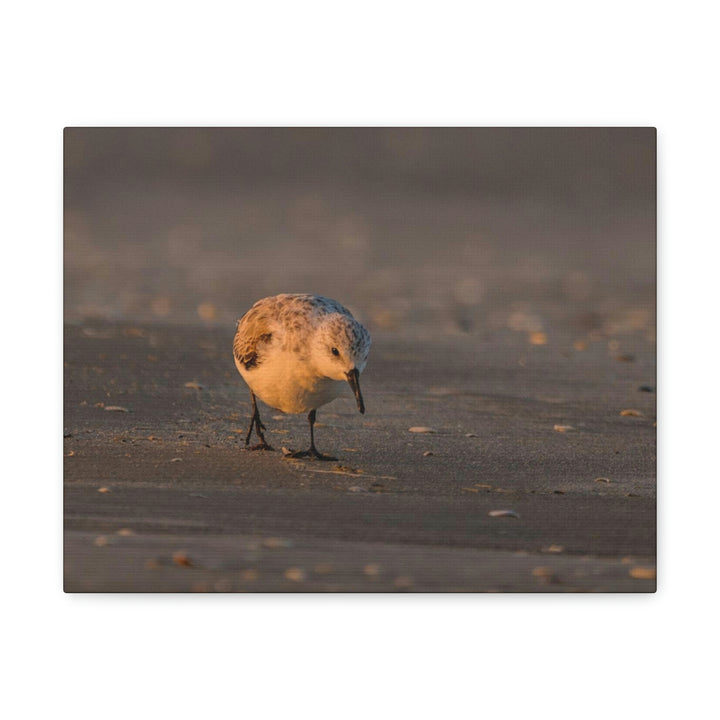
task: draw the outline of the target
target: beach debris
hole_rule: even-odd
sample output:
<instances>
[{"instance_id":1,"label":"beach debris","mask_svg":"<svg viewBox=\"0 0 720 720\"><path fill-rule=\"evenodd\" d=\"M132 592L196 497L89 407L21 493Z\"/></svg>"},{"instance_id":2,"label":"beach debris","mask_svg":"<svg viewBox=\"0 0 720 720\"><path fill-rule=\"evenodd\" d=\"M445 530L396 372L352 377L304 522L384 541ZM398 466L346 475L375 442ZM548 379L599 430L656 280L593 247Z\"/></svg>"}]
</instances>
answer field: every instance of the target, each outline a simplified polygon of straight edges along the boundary
<instances>
[{"instance_id":1,"label":"beach debris","mask_svg":"<svg viewBox=\"0 0 720 720\"><path fill-rule=\"evenodd\" d=\"M301 582L305 579L306 575L304 570L296 567L292 567L285 570L284 577L289 580L295 582Z\"/></svg>"},{"instance_id":2,"label":"beach debris","mask_svg":"<svg viewBox=\"0 0 720 720\"><path fill-rule=\"evenodd\" d=\"M69 452L65 454L65 457L72 457L75 455L75 451L74 450L70 450Z\"/></svg>"},{"instance_id":3,"label":"beach debris","mask_svg":"<svg viewBox=\"0 0 720 720\"><path fill-rule=\"evenodd\" d=\"M193 564L188 555L183 551L177 551L172 555L172 559L175 564L182 567L192 567Z\"/></svg>"},{"instance_id":4,"label":"beach debris","mask_svg":"<svg viewBox=\"0 0 720 720\"><path fill-rule=\"evenodd\" d=\"M466 432L465 437L470 438L474 438L478 437L478 435L474 433L467 433Z\"/></svg>"},{"instance_id":5,"label":"beach debris","mask_svg":"<svg viewBox=\"0 0 720 720\"><path fill-rule=\"evenodd\" d=\"M189 381L191 382L186 382L184 385L185 388L189 388L197 390L201 390L204 386L194 381Z\"/></svg>"},{"instance_id":6,"label":"beach debris","mask_svg":"<svg viewBox=\"0 0 720 720\"><path fill-rule=\"evenodd\" d=\"M625 409L620 412L620 416L633 417L643 417L643 413L641 411L634 409Z\"/></svg>"},{"instance_id":7,"label":"beach debris","mask_svg":"<svg viewBox=\"0 0 720 720\"><path fill-rule=\"evenodd\" d=\"M656 569L649 567L637 566L629 569L629 575L634 578L639 579L656 579Z\"/></svg>"},{"instance_id":8,"label":"beach debris","mask_svg":"<svg viewBox=\"0 0 720 720\"><path fill-rule=\"evenodd\" d=\"M171 459L170 462L174 463L175 462L182 462L182 458L178 457L175 457Z\"/></svg>"},{"instance_id":9,"label":"beach debris","mask_svg":"<svg viewBox=\"0 0 720 720\"><path fill-rule=\"evenodd\" d=\"M107 487L100 487L99 489L98 487L98 492L103 493L109 493L110 491L111 490Z\"/></svg>"},{"instance_id":10,"label":"beach debris","mask_svg":"<svg viewBox=\"0 0 720 720\"><path fill-rule=\"evenodd\" d=\"M130 412L128 408L122 407L123 406L107 405L109 406L104 406L104 410L106 411L115 412L122 412L126 413Z\"/></svg>"},{"instance_id":11,"label":"beach debris","mask_svg":"<svg viewBox=\"0 0 720 720\"><path fill-rule=\"evenodd\" d=\"M435 454L431 451L426 451L424 452L423 453L423 457L427 457L432 456Z\"/></svg>"},{"instance_id":12,"label":"beach debris","mask_svg":"<svg viewBox=\"0 0 720 720\"><path fill-rule=\"evenodd\" d=\"M610 484L612 481L611 479L604 477L598 477L593 480L595 481L593 482Z\"/></svg>"},{"instance_id":13,"label":"beach debris","mask_svg":"<svg viewBox=\"0 0 720 720\"><path fill-rule=\"evenodd\" d=\"M430 427L424 426L414 426L410 427L408 431L412 433L435 433L436 431Z\"/></svg>"},{"instance_id":14,"label":"beach debris","mask_svg":"<svg viewBox=\"0 0 720 720\"><path fill-rule=\"evenodd\" d=\"M268 537L263 539L262 544L261 542L262 547L269 549L274 549L292 547L292 541L278 537Z\"/></svg>"},{"instance_id":15,"label":"beach debris","mask_svg":"<svg viewBox=\"0 0 720 720\"><path fill-rule=\"evenodd\" d=\"M399 590L404 590L409 589L413 584L413 579L407 576L397 576L394 581L394 587Z\"/></svg>"},{"instance_id":16,"label":"beach debris","mask_svg":"<svg viewBox=\"0 0 720 720\"><path fill-rule=\"evenodd\" d=\"M491 517L499 517L497 518L506 517L519 519L519 515L516 511L509 509L490 510L487 514Z\"/></svg>"},{"instance_id":17,"label":"beach debris","mask_svg":"<svg viewBox=\"0 0 720 720\"><path fill-rule=\"evenodd\" d=\"M572 425L567 425L555 424L553 428L555 431L560 432L566 432L571 431L575 429Z\"/></svg>"},{"instance_id":18,"label":"beach debris","mask_svg":"<svg viewBox=\"0 0 720 720\"><path fill-rule=\"evenodd\" d=\"M538 579L541 583L546 584L557 582L557 577L552 568L545 566L540 566L533 568L532 575Z\"/></svg>"}]
</instances>

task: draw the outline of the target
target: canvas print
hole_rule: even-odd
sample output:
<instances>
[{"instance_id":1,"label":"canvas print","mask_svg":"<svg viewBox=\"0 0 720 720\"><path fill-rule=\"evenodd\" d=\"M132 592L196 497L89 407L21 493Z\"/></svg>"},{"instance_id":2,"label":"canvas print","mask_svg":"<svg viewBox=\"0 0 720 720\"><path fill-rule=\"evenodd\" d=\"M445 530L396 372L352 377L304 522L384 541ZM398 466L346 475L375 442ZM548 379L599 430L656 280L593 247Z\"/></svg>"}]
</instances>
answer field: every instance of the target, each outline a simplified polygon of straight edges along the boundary
<instances>
[{"instance_id":1,"label":"canvas print","mask_svg":"<svg viewBox=\"0 0 720 720\"><path fill-rule=\"evenodd\" d=\"M655 592L656 575L656 130L642 127L232 127L214 128L72 127L64 129L64 591L74 593L256 593Z\"/></svg>"}]
</instances>

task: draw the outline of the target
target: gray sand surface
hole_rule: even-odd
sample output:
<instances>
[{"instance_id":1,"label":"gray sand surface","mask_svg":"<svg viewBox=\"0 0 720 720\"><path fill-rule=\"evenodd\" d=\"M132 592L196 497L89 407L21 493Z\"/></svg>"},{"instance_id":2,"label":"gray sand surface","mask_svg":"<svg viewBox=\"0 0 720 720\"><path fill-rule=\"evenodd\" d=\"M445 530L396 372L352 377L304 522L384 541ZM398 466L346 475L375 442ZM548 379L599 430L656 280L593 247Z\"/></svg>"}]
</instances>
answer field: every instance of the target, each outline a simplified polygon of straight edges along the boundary
<instances>
[{"instance_id":1,"label":"gray sand surface","mask_svg":"<svg viewBox=\"0 0 720 720\"><path fill-rule=\"evenodd\" d=\"M459 337L429 348L423 342L377 335L371 362L362 379L368 413L361 416L349 395L320 410L316 439L321 450L337 454L338 463L284 459L281 447L305 448L309 436L304 416L284 416L262 405L262 414L277 453L243 451L250 406L247 389L231 363L232 329L83 323L66 327L65 463L66 591L322 590L511 591L652 591L655 579L629 575L632 569L655 567L655 394L638 388L654 385L654 353L638 342L631 362L617 359L601 340L578 352L569 344L533 346L509 330L473 338ZM511 510L519 516L492 517L492 510ZM416 425L432 428L434 433L409 433ZM629 408L640 414L621 416Z\"/></svg>"}]
</instances>

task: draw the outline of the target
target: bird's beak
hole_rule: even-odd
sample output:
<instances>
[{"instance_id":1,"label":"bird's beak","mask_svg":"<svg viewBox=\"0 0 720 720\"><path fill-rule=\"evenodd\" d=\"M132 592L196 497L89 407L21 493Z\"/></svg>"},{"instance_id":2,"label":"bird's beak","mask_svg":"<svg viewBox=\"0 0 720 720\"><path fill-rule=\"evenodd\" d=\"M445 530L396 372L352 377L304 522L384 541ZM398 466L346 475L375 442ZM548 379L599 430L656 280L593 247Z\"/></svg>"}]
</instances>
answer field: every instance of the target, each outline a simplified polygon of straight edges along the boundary
<instances>
[{"instance_id":1,"label":"bird's beak","mask_svg":"<svg viewBox=\"0 0 720 720\"><path fill-rule=\"evenodd\" d=\"M354 393L356 399L359 412L364 414L365 410L364 403L359 384L359 371L355 368L346 374L347 380Z\"/></svg>"}]
</instances>

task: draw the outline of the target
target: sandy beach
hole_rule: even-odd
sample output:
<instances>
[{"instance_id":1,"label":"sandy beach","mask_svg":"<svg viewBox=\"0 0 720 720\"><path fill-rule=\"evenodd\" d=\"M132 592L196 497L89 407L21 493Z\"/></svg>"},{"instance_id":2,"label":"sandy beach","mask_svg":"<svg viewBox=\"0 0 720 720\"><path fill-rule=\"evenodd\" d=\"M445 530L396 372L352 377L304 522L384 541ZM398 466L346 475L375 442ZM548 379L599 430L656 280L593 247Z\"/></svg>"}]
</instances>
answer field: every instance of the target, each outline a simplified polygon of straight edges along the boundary
<instances>
[{"instance_id":1,"label":"sandy beach","mask_svg":"<svg viewBox=\"0 0 720 720\"><path fill-rule=\"evenodd\" d=\"M129 130L66 130L65 229L64 465L65 591L78 592L653 592L656 586L656 409L654 132L650 130L428 131ZM260 297L280 292L312 292L338 298L372 331L373 347L361 381L367 412L360 416L350 394L319 410L316 440L319 450L337 455L337 464L285 459L280 448L302 449L308 442L307 419L260 406L275 453L245 453L243 443L250 416L250 395L234 366L231 349L236 319Z\"/></svg>"}]
</instances>

